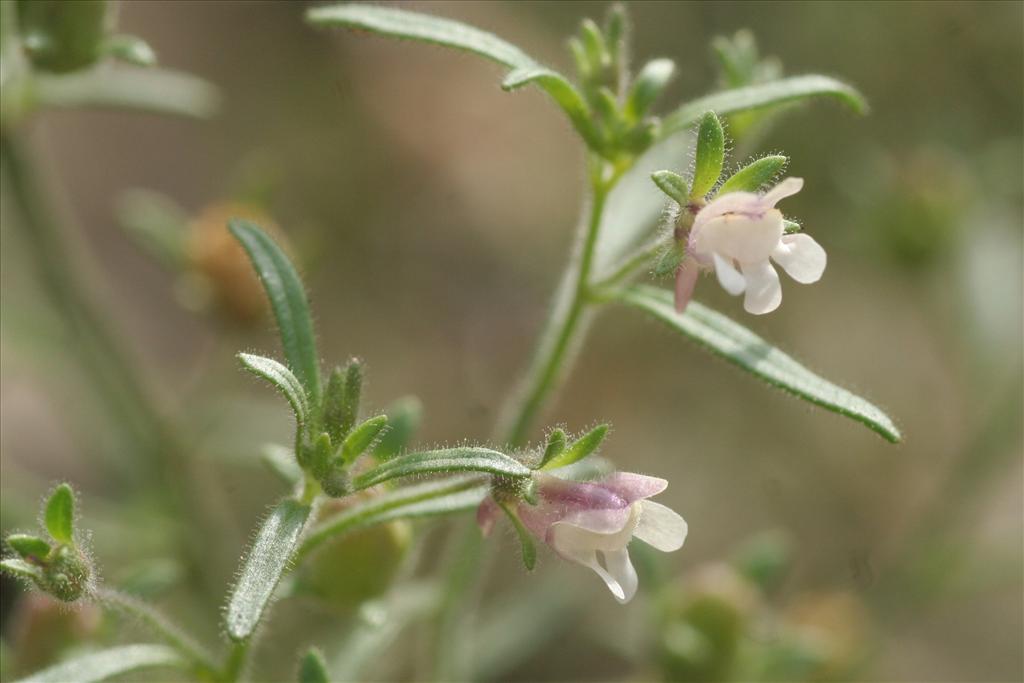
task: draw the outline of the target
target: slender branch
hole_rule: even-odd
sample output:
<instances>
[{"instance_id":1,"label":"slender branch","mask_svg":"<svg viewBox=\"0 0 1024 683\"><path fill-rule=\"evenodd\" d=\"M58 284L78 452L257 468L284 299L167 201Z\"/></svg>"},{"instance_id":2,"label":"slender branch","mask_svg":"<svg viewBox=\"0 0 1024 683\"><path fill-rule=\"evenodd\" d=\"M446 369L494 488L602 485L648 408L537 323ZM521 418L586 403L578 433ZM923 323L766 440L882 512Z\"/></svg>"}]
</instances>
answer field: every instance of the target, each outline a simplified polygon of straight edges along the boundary
<instances>
[{"instance_id":1,"label":"slender branch","mask_svg":"<svg viewBox=\"0 0 1024 683\"><path fill-rule=\"evenodd\" d=\"M146 625L157 635L195 664L197 668L208 674L216 672L218 667L213 658L206 650L160 612L150 605L136 598L112 589L101 587L95 593L97 599L103 607L130 615Z\"/></svg>"}]
</instances>

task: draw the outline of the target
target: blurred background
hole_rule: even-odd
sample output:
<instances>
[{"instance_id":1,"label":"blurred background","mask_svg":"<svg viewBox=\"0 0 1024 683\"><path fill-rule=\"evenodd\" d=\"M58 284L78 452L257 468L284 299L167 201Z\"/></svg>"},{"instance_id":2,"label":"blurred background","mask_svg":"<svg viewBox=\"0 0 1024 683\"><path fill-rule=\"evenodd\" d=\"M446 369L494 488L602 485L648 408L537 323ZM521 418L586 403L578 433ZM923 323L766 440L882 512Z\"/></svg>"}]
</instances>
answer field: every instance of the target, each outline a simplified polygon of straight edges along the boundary
<instances>
[{"instance_id":1,"label":"blurred background","mask_svg":"<svg viewBox=\"0 0 1024 683\"><path fill-rule=\"evenodd\" d=\"M693 678L679 626L699 595L715 596L743 623L743 643L777 633L765 623L820 635L825 651L801 675L809 679L1004 681L1024 679L1024 502L1022 498L1022 279L1024 6L1019 3L637 3L631 3L635 63L670 56L680 67L661 109L720 87L710 40L750 28L764 57L777 58L786 74L825 72L858 86L873 108L864 118L826 101L788 111L734 149L744 155L784 151L806 188L784 206L829 251L829 270L814 288L784 282L784 305L771 316L753 318L707 279L696 294L824 375L876 402L897 420L906 442L893 447L862 426L772 391L631 311L611 308L599 319L567 385L543 420L576 432L603 420L615 427L602 452L622 469L666 477L672 484L661 498L690 522L684 550L658 559L641 557L641 594L627 609L614 603L596 578L545 553L534 575L523 572L513 536L498 534L478 617L480 676L504 680L637 680ZM79 259L128 359L179 434L181 458L157 477L121 417L106 407L72 353L77 342L43 292L8 200L3 206L0 466L3 532L33 527L42 495L59 479L73 481L104 579L150 596L199 635L213 639L223 592L259 516L285 490L256 457L263 443L290 439L290 415L275 395L238 370L236 350L279 354L273 330L249 281L217 247L224 214L247 212L274 222L307 277L325 363L365 359L367 414L411 394L423 403L419 446L487 441L503 397L524 367L567 253L585 184L583 150L563 116L538 92L503 93L499 69L472 56L304 25L302 2L121 2L119 27L148 39L164 65L201 75L222 89L223 110L207 123L128 113L69 111L44 114L27 130ZM584 16L603 16L603 2L443 2L406 5L490 29L545 62L569 71L564 41ZM43 619L62 619L87 642L120 637L98 614L54 612L3 579L4 676L20 674L52 659L66 643L28 637ZM265 669L286 676L296 647L313 641L330 650L357 616L349 603L330 610L299 600L282 602L257 656ZM170 476L189 480L207 560L199 577L179 564L158 499ZM392 528L355 553L366 576L388 573L407 540ZM742 584L723 561L759 552L782 564L767 586ZM393 647L403 654L366 677L411 678L428 640L420 630ZM143 229L154 213L178 217L186 252L167 254ZM511 597L530 607L525 626L490 620ZM420 543L443 546L446 525L439 522Z\"/></svg>"}]
</instances>

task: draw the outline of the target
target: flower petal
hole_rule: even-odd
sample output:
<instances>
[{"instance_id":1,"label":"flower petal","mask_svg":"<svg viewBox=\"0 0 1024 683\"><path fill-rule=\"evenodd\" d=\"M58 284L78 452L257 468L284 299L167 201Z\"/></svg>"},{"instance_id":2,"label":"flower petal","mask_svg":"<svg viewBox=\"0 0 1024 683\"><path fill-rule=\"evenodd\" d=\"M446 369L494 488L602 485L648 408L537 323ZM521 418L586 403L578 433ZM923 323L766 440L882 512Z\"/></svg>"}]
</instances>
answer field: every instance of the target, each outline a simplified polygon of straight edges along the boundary
<instances>
[{"instance_id":1,"label":"flower petal","mask_svg":"<svg viewBox=\"0 0 1024 683\"><path fill-rule=\"evenodd\" d=\"M758 262L741 264L741 268L747 282L747 287L744 302L744 309L750 313L759 315L771 312L779 306L782 298L781 287L777 272L766 258L765 260Z\"/></svg>"},{"instance_id":2,"label":"flower petal","mask_svg":"<svg viewBox=\"0 0 1024 683\"><path fill-rule=\"evenodd\" d=\"M826 266L827 258L825 251L811 236L803 233L782 236L779 246L772 252L772 258L796 281L805 284L813 283L820 279Z\"/></svg>"},{"instance_id":3,"label":"flower petal","mask_svg":"<svg viewBox=\"0 0 1024 683\"><path fill-rule=\"evenodd\" d=\"M609 588L618 601L623 604L630 601L635 594L638 586L638 578L627 549L624 548L620 550L604 552L602 554L606 571L618 587L618 591L603 575Z\"/></svg>"},{"instance_id":4,"label":"flower petal","mask_svg":"<svg viewBox=\"0 0 1024 683\"><path fill-rule=\"evenodd\" d=\"M767 259L777 246L784 232L783 217L779 210L769 209L762 215L754 217L738 214L728 214L709 221L696 235L694 242L695 251L699 254L718 253L724 257L744 263Z\"/></svg>"},{"instance_id":5,"label":"flower petal","mask_svg":"<svg viewBox=\"0 0 1024 683\"><path fill-rule=\"evenodd\" d=\"M677 312L682 313L685 309L691 299L699 273L699 268L694 258L690 257L686 257L677 269L675 287L675 308Z\"/></svg>"},{"instance_id":6,"label":"flower petal","mask_svg":"<svg viewBox=\"0 0 1024 683\"><path fill-rule=\"evenodd\" d=\"M654 496L664 491L668 485L668 480L629 472L615 472L598 483L598 485L620 496L631 504L638 500Z\"/></svg>"},{"instance_id":7,"label":"flower petal","mask_svg":"<svg viewBox=\"0 0 1024 683\"><path fill-rule=\"evenodd\" d=\"M699 230L705 224L715 218L731 213L747 215L759 215L763 213L762 206L762 197L756 194L747 192L730 192L717 197L702 208L694 218L693 230Z\"/></svg>"},{"instance_id":8,"label":"flower petal","mask_svg":"<svg viewBox=\"0 0 1024 683\"><path fill-rule=\"evenodd\" d=\"M641 503L641 515L637 526L634 532L634 536L663 552L671 552L681 548L685 540L688 528L684 519L677 513L664 505L644 499Z\"/></svg>"},{"instance_id":9,"label":"flower petal","mask_svg":"<svg viewBox=\"0 0 1024 683\"><path fill-rule=\"evenodd\" d=\"M789 196L796 194L802 189L804 182L802 178L789 177L779 183L761 197L761 202L765 208L773 208L778 201Z\"/></svg>"},{"instance_id":10,"label":"flower petal","mask_svg":"<svg viewBox=\"0 0 1024 683\"><path fill-rule=\"evenodd\" d=\"M626 587L621 584L619 579L598 562L596 551L592 549L579 548L563 554L564 558L590 568L603 580L616 599L621 603L628 601L635 591L635 585L627 596ZM628 581L628 574L622 572L622 579ZM628 555L625 561L629 562Z\"/></svg>"},{"instance_id":11,"label":"flower petal","mask_svg":"<svg viewBox=\"0 0 1024 683\"><path fill-rule=\"evenodd\" d=\"M713 259L716 275L721 286L731 295L737 296L745 291L747 285L746 280L742 274L734 268L729 261L720 257L717 253L713 253Z\"/></svg>"},{"instance_id":12,"label":"flower petal","mask_svg":"<svg viewBox=\"0 0 1024 683\"><path fill-rule=\"evenodd\" d=\"M587 549L610 551L625 548L631 539L640 516L640 503L635 503L628 508L617 510L581 510L551 525L546 533L546 542L560 554L567 556L578 550Z\"/></svg>"}]
</instances>

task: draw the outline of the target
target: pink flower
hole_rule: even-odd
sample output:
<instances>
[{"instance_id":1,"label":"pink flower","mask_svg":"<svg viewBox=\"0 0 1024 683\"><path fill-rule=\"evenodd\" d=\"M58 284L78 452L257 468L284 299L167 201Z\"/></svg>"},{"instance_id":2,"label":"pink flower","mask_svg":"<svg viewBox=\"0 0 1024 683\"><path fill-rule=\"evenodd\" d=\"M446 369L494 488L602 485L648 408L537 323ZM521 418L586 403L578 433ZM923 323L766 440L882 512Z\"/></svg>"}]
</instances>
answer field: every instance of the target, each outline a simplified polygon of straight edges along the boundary
<instances>
[{"instance_id":1,"label":"pink flower","mask_svg":"<svg viewBox=\"0 0 1024 683\"><path fill-rule=\"evenodd\" d=\"M826 253L810 235L801 233L785 235L783 215L774 207L777 202L800 191L804 180L797 178L787 178L763 195L745 192L732 192L716 197L698 212L689 234L687 252L689 256L677 270L676 293L676 309L682 313L688 303L700 268L713 269L722 287L733 296L745 293L744 308L752 314L763 314L775 310L781 302L782 295L778 274L770 261L775 261L797 282L808 284L819 280L826 266Z\"/></svg>"},{"instance_id":2,"label":"pink flower","mask_svg":"<svg viewBox=\"0 0 1024 683\"><path fill-rule=\"evenodd\" d=\"M682 547L687 533L687 523L672 509L646 499L665 491L667 480L636 474L617 472L598 482L580 482L567 480L537 471L534 475L537 498L536 506L519 499L514 510L530 533L550 546L564 558L593 569L605 582L617 600L622 603L628 602L636 592L638 580L627 550L630 540L635 537L664 552L674 551ZM500 507L490 497L481 502L476 520L486 536L493 527Z\"/></svg>"}]
</instances>

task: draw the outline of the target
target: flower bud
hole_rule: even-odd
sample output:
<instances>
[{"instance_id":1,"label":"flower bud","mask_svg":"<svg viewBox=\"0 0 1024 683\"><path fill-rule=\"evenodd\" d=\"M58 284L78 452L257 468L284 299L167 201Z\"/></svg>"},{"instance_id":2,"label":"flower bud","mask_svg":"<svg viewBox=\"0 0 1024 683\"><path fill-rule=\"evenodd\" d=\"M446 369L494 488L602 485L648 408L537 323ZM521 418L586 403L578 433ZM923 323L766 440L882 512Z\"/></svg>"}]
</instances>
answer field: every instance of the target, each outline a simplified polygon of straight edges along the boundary
<instances>
[{"instance_id":1,"label":"flower bud","mask_svg":"<svg viewBox=\"0 0 1024 683\"><path fill-rule=\"evenodd\" d=\"M25 50L34 66L40 69L60 73L64 73L88 67L100 57L109 22L108 3L104 0L77 0L70 2L63 0L18 0L17 5L17 18Z\"/></svg>"},{"instance_id":2,"label":"flower bud","mask_svg":"<svg viewBox=\"0 0 1024 683\"><path fill-rule=\"evenodd\" d=\"M92 569L86 556L77 548L67 545L62 545L55 549L43 567L41 578L36 581L42 590L64 602L74 602L88 592L92 575Z\"/></svg>"}]
</instances>

